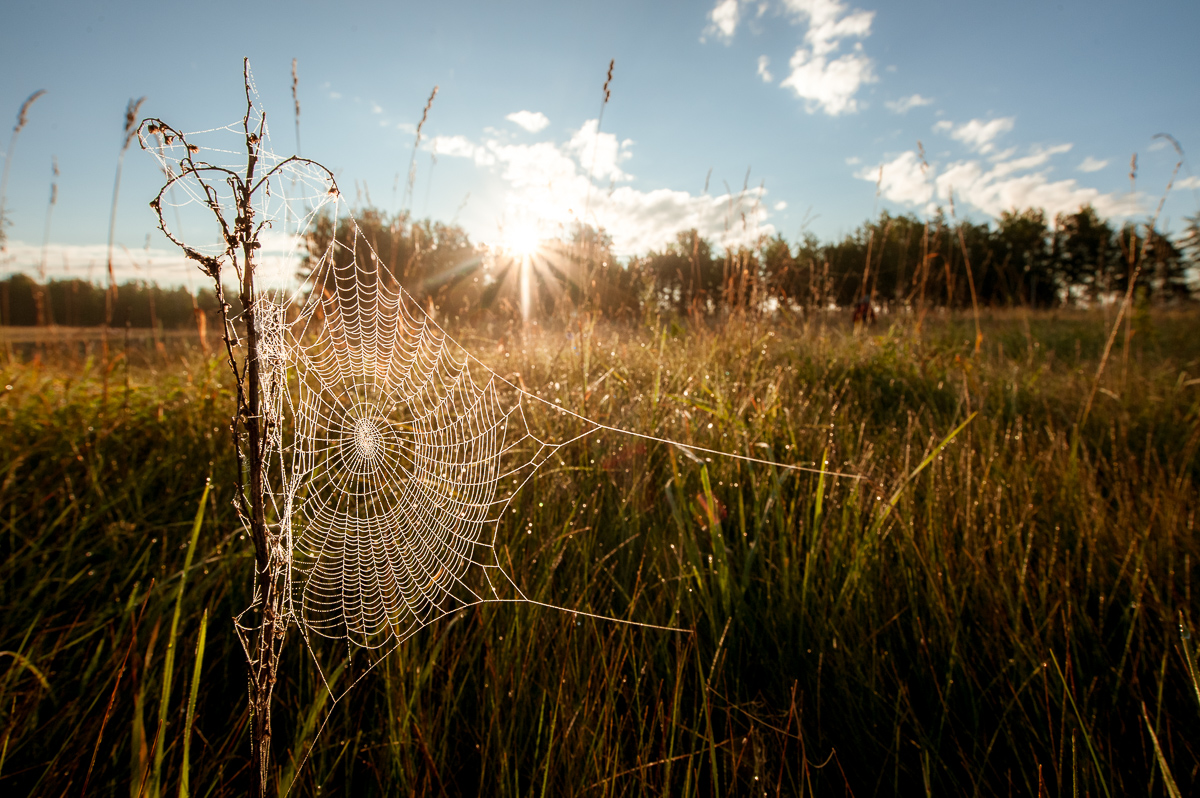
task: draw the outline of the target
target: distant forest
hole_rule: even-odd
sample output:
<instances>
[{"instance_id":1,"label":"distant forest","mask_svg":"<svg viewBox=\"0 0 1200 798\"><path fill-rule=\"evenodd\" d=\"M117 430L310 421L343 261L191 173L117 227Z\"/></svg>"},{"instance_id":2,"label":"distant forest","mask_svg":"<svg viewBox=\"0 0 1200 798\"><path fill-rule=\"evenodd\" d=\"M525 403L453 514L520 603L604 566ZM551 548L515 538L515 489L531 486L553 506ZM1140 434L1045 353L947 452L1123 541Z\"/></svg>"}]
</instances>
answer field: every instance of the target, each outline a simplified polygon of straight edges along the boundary
<instances>
[{"instance_id":1,"label":"distant forest","mask_svg":"<svg viewBox=\"0 0 1200 798\"><path fill-rule=\"evenodd\" d=\"M948 219L940 211L928 220L884 212L839 241L824 244L811 234L791 243L781 235L761 240L758 246L719 252L694 230L679 232L674 242L660 250L620 260L612 254L612 239L603 231L579 225L561 240L549 241L531 261L532 311L541 318L582 308L616 318L637 316L655 310L716 316L734 309L795 311L851 305L868 296L879 307L1049 307L1090 303L1125 290L1136 273L1135 293L1142 302L1169 303L1194 300L1200 293L1200 215L1188 218L1184 233L1175 239L1133 222L1117 227L1087 206L1049 220L1041 210L1012 211L988 225ZM518 260L474 244L460 227L367 208L355 214L361 234L374 250L383 272L438 315L463 318L519 315ZM26 326L45 324L99 326L105 318L105 288L80 280L52 281L43 286L26 275L15 275L0 282L0 324ZM212 323L218 305L210 288L193 295L181 288L165 289L141 281L117 286L113 325L173 329L193 327L200 312ZM302 277L335 237L349 245L349 221L322 217L307 238ZM338 246L337 257L349 259L349 250Z\"/></svg>"}]
</instances>

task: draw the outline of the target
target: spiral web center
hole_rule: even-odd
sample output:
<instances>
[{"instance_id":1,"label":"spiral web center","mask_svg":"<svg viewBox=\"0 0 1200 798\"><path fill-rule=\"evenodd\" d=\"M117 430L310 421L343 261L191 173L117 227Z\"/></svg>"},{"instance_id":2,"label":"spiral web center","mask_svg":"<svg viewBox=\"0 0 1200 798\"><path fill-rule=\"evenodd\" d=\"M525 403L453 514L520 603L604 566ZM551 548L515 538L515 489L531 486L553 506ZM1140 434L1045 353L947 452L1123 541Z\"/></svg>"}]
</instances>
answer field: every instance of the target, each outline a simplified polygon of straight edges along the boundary
<instances>
[{"instance_id":1,"label":"spiral web center","mask_svg":"<svg viewBox=\"0 0 1200 798\"><path fill-rule=\"evenodd\" d=\"M376 422L369 418L360 418L354 423L353 432L353 441L359 455L364 459L369 461L374 459L382 444L382 435Z\"/></svg>"}]
</instances>

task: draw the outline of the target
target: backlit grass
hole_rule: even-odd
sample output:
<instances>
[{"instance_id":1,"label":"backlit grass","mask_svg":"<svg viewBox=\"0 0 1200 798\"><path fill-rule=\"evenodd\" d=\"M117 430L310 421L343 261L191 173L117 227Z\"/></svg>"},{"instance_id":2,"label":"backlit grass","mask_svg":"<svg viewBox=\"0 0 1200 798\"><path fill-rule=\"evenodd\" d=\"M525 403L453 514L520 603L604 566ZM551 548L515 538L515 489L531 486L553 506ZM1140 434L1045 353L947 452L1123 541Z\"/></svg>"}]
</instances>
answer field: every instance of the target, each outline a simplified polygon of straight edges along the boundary
<instances>
[{"instance_id":1,"label":"backlit grass","mask_svg":"<svg viewBox=\"0 0 1200 798\"><path fill-rule=\"evenodd\" d=\"M1085 425L1077 428L1108 332L1101 312L985 316L983 349L975 356L973 322L928 318L921 337L903 319L855 336L833 317L806 323L736 318L715 326L681 324L522 332L502 327L459 330L461 340L501 372L606 424L783 462L827 465L865 480L794 473L722 459L699 464L678 449L608 433L562 451L521 494L501 537L501 557L531 599L688 631L638 629L526 605L494 605L465 611L416 635L332 709L300 639L291 637L276 693L277 783L295 795L493 794L498 795L959 794L1186 795L1200 787L1200 706L1194 637L1200 428L1200 316L1181 311L1139 314L1128 351L1120 337ZM102 367L79 350L9 348L0 396L0 793L92 794L177 795L186 760L188 795L243 795L249 788L245 666L231 618L248 605L253 554L232 513L227 391L222 364L176 345L165 352L133 346L127 387L122 363L110 370L105 405ZM203 511L191 567L181 581L197 510ZM972 414L976 416L910 480L910 475ZM195 669L203 613L208 616L201 668Z\"/></svg>"}]
</instances>

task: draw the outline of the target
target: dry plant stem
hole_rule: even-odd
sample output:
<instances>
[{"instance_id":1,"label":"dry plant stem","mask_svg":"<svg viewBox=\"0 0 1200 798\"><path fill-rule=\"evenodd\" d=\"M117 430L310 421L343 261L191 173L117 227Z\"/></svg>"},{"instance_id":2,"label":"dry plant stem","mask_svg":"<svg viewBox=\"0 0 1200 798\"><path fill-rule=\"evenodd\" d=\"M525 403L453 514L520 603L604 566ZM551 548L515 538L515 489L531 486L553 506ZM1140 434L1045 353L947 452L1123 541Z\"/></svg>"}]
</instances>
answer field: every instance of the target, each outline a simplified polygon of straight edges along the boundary
<instances>
[{"instance_id":1,"label":"dry plant stem","mask_svg":"<svg viewBox=\"0 0 1200 798\"><path fill-rule=\"evenodd\" d=\"M131 654L136 646L137 630L140 626L149 599L153 592L154 580L152 579L144 597L136 619L132 626L130 643L122 659L106 709L83 783L82 795L88 795L87 786L92 774L101 742L113 708L121 681Z\"/></svg>"},{"instance_id":2,"label":"dry plant stem","mask_svg":"<svg viewBox=\"0 0 1200 798\"><path fill-rule=\"evenodd\" d=\"M974 321L976 334L974 352L978 356L983 338L981 330L977 297L970 260L961 224L958 228L958 234L960 245L964 258L964 263L971 295ZM986 259L984 268L986 269Z\"/></svg>"},{"instance_id":3,"label":"dry plant stem","mask_svg":"<svg viewBox=\"0 0 1200 798\"><path fill-rule=\"evenodd\" d=\"M1128 312L1136 284L1146 257L1149 242L1154 233L1159 216L1183 161L1183 153L1177 142L1166 134L1157 134L1155 138L1167 138L1175 147L1180 157L1176 164L1153 216L1147 227L1147 231L1142 241L1142 249L1139 257L1135 260L1133 232L1130 233L1131 243L1127 251L1129 271L1127 289L1098 366L1096 375L1077 426L1080 430L1088 418L1106 364L1123 318L1127 321L1123 358L1127 356L1131 335ZM1134 176L1136 168L1136 154L1131 162L1131 181ZM1127 376L1122 373L1122 384Z\"/></svg>"},{"instance_id":4,"label":"dry plant stem","mask_svg":"<svg viewBox=\"0 0 1200 798\"><path fill-rule=\"evenodd\" d=\"M293 163L318 164L296 157L288 158L264 173L257 175L265 118L252 130L253 96L247 60L244 64L246 107L243 128L247 157L244 173L194 160L184 135L157 119L143 121L142 145L148 147L147 136L159 136L164 147L177 140L185 149L177 171L168 170L168 180L152 203L160 230L213 280L221 321L227 362L234 379L236 411L231 428L237 467L235 473L236 507L255 547L255 604L250 610L256 621L238 630L249 632L241 640L248 660L252 758L256 775L255 795L266 796L272 767L271 701L287 625L285 602L286 552L269 528L266 517L266 462L269 419L263 415L259 359L259 321L256 314L255 255L260 246L259 235L269 220L255 221L253 200L273 176ZM165 224L161 203L176 181L193 179L204 194L204 201L220 226L226 249L219 258L206 255L180 241ZM221 275L227 263L235 270L247 337L241 342L230 318ZM236 216L231 226L212 182L219 181L232 189ZM245 356L239 364L239 351L244 346ZM333 175L325 170L332 186Z\"/></svg>"},{"instance_id":5,"label":"dry plant stem","mask_svg":"<svg viewBox=\"0 0 1200 798\"><path fill-rule=\"evenodd\" d=\"M300 154L301 150L300 139L300 120L301 108L298 99L298 86L297 59L293 57L292 64L292 94L294 105L296 148L296 153Z\"/></svg>"},{"instance_id":6,"label":"dry plant stem","mask_svg":"<svg viewBox=\"0 0 1200 798\"><path fill-rule=\"evenodd\" d=\"M117 292L113 263L113 252L116 216L118 204L123 162L137 129L136 123L138 110L145 101L145 97L135 100L131 99L127 105L125 116L124 139L118 158L110 214L107 250L107 263L108 289L105 295L105 319L102 336L105 378L104 387L104 401L107 405L107 374L110 369L109 360L109 329L112 324L113 311Z\"/></svg>"},{"instance_id":7,"label":"dry plant stem","mask_svg":"<svg viewBox=\"0 0 1200 798\"><path fill-rule=\"evenodd\" d=\"M584 265L583 283L584 287L584 300L585 304L592 281L594 245L599 231L598 224L596 230L596 235L588 237L587 228L590 211L590 201L593 176L598 152L603 114L611 95L610 86L615 65L615 59L610 59L605 81L602 88L603 98L597 120L596 137L593 147L593 155L587 178L587 190L585 197L584 213L581 219L583 226L584 238L581 242L582 249L581 258Z\"/></svg>"},{"instance_id":8,"label":"dry plant stem","mask_svg":"<svg viewBox=\"0 0 1200 798\"><path fill-rule=\"evenodd\" d=\"M3 173L0 179L0 251L2 251L6 238L4 231L4 212L6 205L6 193L12 160L12 156L16 141L20 132L27 123L29 109L35 101L47 92L43 89L34 92L26 99L20 108L6 152Z\"/></svg>"},{"instance_id":9,"label":"dry plant stem","mask_svg":"<svg viewBox=\"0 0 1200 798\"><path fill-rule=\"evenodd\" d=\"M258 334L255 311L254 250L259 246L253 222L252 189L262 131L261 124L257 134L251 133L249 126L251 103L249 83L247 75L247 112L244 120L247 160L245 179L236 188L238 215L235 235L242 248L241 299L247 331L247 354L244 372L245 392L239 387L239 421L246 433L248 457L244 458L249 472L249 525L256 552L256 582L261 594L259 609L261 617L251 655L250 672L250 698L253 723L251 739L253 759L258 769L259 795L266 796L271 766L271 698L276 680L279 655L286 632L286 625L282 609L283 592L281 581L282 569L274 568L265 515L263 464L266 458L264 420L261 413L260 374L258 360Z\"/></svg>"},{"instance_id":10,"label":"dry plant stem","mask_svg":"<svg viewBox=\"0 0 1200 798\"><path fill-rule=\"evenodd\" d=\"M439 86L435 85L428 99L423 111L422 117L418 124L415 136L414 147L410 161L404 200L404 206L407 210L412 211L412 199L416 176L416 158L421 140L423 127L426 122L434 100L439 90Z\"/></svg>"},{"instance_id":11,"label":"dry plant stem","mask_svg":"<svg viewBox=\"0 0 1200 798\"><path fill-rule=\"evenodd\" d=\"M57 179L59 175L59 171L56 157L52 161L52 174L51 189L45 218L43 243L39 266L38 280L34 289L34 296L37 326L54 325L52 310L46 300L45 287L47 283L47 253L50 235L52 214L57 201Z\"/></svg>"}]
</instances>

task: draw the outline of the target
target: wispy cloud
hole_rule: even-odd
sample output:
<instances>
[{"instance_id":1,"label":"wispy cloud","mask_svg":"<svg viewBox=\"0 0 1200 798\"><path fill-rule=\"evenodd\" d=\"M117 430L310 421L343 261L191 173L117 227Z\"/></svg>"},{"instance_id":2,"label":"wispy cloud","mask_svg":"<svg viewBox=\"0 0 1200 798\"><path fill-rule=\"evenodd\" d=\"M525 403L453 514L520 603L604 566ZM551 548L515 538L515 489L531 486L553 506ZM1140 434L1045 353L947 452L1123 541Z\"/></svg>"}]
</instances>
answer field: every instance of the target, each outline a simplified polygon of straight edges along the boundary
<instances>
[{"instance_id":1,"label":"wispy cloud","mask_svg":"<svg viewBox=\"0 0 1200 798\"><path fill-rule=\"evenodd\" d=\"M915 94L895 100L885 102L885 107L894 113L899 114L905 114L914 108L931 105L934 99L924 97L918 93Z\"/></svg>"},{"instance_id":2,"label":"wispy cloud","mask_svg":"<svg viewBox=\"0 0 1200 798\"><path fill-rule=\"evenodd\" d=\"M884 197L892 201L912 206L920 206L929 202L933 197L934 187L916 152L908 151L901 154L889 162L882 164L882 178L880 171L880 166L864 167L855 173L856 178L879 183L879 190Z\"/></svg>"},{"instance_id":3,"label":"wispy cloud","mask_svg":"<svg viewBox=\"0 0 1200 798\"><path fill-rule=\"evenodd\" d=\"M1097 159L1091 156L1088 156L1078 165L1077 170L1087 173L1097 172L1103 169L1108 165L1110 161Z\"/></svg>"},{"instance_id":4,"label":"wispy cloud","mask_svg":"<svg viewBox=\"0 0 1200 798\"><path fill-rule=\"evenodd\" d=\"M995 150L994 140L1000 135L1013 129L1015 122L1015 117L1003 117L986 121L979 119L974 119L957 126L946 120L938 121L933 127L934 132L948 132L952 138L963 143L980 154L988 154Z\"/></svg>"},{"instance_id":5,"label":"wispy cloud","mask_svg":"<svg viewBox=\"0 0 1200 798\"><path fill-rule=\"evenodd\" d=\"M774 227L768 223L763 189L749 189L741 193L712 197L664 188L645 190L616 184L633 180L622 166L632 159L633 141L597 131L597 119L584 122L565 142L544 141L530 144L505 143L495 136L475 142L461 136L442 136L430 141L441 156L468 158L497 175L507 185L497 219L536 219L541 229L568 229L576 220L603 227L613 236L615 251L623 256L669 245L679 230L695 228L721 246L752 244L762 235L774 234Z\"/></svg>"},{"instance_id":6,"label":"wispy cloud","mask_svg":"<svg viewBox=\"0 0 1200 798\"><path fill-rule=\"evenodd\" d=\"M930 212L936 203L948 203L952 195L956 202L994 217L1007 210L1033 207L1045 209L1050 215L1075 211L1082 205L1091 204L1103 215L1122 216L1137 211L1130 206L1128 196L1101 192L1095 188L1082 186L1074 179L1053 180L1051 176L1050 160L1071 150L1071 144L1036 149L1022 156L987 160L973 159L958 160L941 167L935 164L925 168L917 152L906 151L883 163L882 195L889 200ZM857 178L874 182L879 179L879 166L862 168L854 174ZM979 138L964 137L964 143L977 144Z\"/></svg>"},{"instance_id":7,"label":"wispy cloud","mask_svg":"<svg viewBox=\"0 0 1200 798\"><path fill-rule=\"evenodd\" d=\"M711 36L723 41L728 44L732 39L739 22L740 14L738 0L719 0L709 14L709 23L700 37L702 42Z\"/></svg>"},{"instance_id":8,"label":"wispy cloud","mask_svg":"<svg viewBox=\"0 0 1200 798\"><path fill-rule=\"evenodd\" d=\"M195 262L184 257L179 250L172 248L139 248L132 250L119 245L113 252L114 275L118 283L135 280L155 283L161 286L211 287L211 280L200 272ZM50 243L45 251L46 277L51 280L79 279L95 282L107 281L107 244L86 245ZM259 237L263 246L256 258L256 265L262 284L272 286L293 286L303 247L303 240L292 235L269 229ZM42 263L43 245L10 240L1 271L37 275ZM222 246L215 244L206 247L200 242L192 243L205 252L220 252Z\"/></svg>"},{"instance_id":9,"label":"wispy cloud","mask_svg":"<svg viewBox=\"0 0 1200 798\"><path fill-rule=\"evenodd\" d=\"M758 59L757 68L758 75L764 82L769 83L773 81L773 76L769 69L769 57L765 55L761 55Z\"/></svg>"},{"instance_id":10,"label":"wispy cloud","mask_svg":"<svg viewBox=\"0 0 1200 798\"><path fill-rule=\"evenodd\" d=\"M527 131L532 133L536 133L546 128L549 124L549 120L545 115L540 112L531 112L526 110L523 110L508 114L505 118Z\"/></svg>"},{"instance_id":11,"label":"wispy cloud","mask_svg":"<svg viewBox=\"0 0 1200 798\"><path fill-rule=\"evenodd\" d=\"M435 136L429 140L428 146L431 152L435 151L441 155L473 159L477 165L488 166L496 162L495 153L488 148L478 145L461 135L452 136Z\"/></svg>"}]
</instances>

